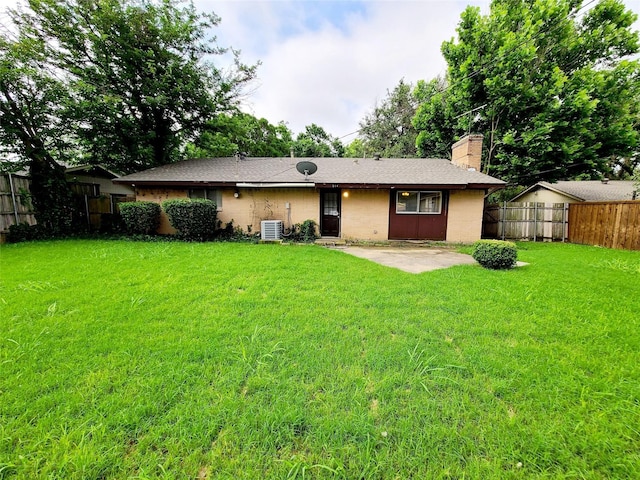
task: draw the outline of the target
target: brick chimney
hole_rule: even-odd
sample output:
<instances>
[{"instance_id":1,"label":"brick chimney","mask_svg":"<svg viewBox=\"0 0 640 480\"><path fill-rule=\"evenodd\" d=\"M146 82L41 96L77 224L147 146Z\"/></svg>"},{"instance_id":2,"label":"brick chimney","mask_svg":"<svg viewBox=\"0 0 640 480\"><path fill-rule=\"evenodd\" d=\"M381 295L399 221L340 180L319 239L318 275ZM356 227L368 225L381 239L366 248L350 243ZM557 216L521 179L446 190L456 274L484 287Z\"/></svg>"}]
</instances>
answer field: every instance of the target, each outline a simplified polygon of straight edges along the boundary
<instances>
[{"instance_id":1,"label":"brick chimney","mask_svg":"<svg viewBox=\"0 0 640 480\"><path fill-rule=\"evenodd\" d=\"M481 162L483 138L483 134L472 134L464 137L452 146L452 163L462 168L469 170L481 171Z\"/></svg>"}]
</instances>

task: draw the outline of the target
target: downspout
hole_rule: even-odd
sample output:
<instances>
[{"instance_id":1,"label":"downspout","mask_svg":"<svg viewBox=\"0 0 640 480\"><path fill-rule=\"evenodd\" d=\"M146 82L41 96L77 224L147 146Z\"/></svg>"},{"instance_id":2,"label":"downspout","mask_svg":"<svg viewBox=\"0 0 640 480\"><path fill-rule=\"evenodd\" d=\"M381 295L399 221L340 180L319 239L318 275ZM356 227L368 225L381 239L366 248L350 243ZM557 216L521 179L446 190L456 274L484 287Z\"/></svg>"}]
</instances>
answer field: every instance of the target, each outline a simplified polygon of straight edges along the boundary
<instances>
[{"instance_id":1,"label":"downspout","mask_svg":"<svg viewBox=\"0 0 640 480\"><path fill-rule=\"evenodd\" d=\"M17 209L17 205L15 191L14 187L11 173L8 174L13 205L13 207L15 220L15 224L18 225L19 223L19 217Z\"/></svg>"}]
</instances>

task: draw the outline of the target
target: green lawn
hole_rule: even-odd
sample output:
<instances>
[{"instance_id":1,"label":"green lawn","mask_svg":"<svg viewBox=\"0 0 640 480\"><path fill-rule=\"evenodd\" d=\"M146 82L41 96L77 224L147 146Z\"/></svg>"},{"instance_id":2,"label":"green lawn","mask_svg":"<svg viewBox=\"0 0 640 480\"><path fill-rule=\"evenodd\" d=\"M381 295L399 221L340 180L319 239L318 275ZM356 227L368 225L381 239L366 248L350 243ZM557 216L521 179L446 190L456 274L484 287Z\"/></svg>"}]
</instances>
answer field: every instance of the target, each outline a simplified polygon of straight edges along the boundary
<instances>
[{"instance_id":1,"label":"green lawn","mask_svg":"<svg viewBox=\"0 0 640 480\"><path fill-rule=\"evenodd\" d=\"M289 246L218 243L198 244L76 240L1 246L0 253L0 478L102 479L107 478L178 478L511 479L553 478L640 479L640 253L560 244L520 244L519 258L531 265L510 271L489 271L476 266L460 266L415 276L317 246Z\"/></svg>"}]
</instances>

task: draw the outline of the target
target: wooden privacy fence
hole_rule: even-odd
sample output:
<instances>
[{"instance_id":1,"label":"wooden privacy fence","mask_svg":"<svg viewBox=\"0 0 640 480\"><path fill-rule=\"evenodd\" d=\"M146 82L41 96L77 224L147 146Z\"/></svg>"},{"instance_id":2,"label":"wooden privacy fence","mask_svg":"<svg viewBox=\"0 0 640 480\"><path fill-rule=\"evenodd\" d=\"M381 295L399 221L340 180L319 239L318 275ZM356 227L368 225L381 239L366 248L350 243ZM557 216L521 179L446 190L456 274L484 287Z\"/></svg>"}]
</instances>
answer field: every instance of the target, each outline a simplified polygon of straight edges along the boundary
<instances>
[{"instance_id":1,"label":"wooden privacy fence","mask_svg":"<svg viewBox=\"0 0 640 480\"><path fill-rule=\"evenodd\" d=\"M25 177L10 174L0 175L0 233L7 232L12 224L27 223L33 226L36 222L32 206L30 200L30 180Z\"/></svg>"},{"instance_id":2,"label":"wooden privacy fence","mask_svg":"<svg viewBox=\"0 0 640 480\"><path fill-rule=\"evenodd\" d=\"M583 244L596 245L611 248L640 250L640 201L624 201L620 202L588 202L571 204L569 210L569 227L568 238L570 242Z\"/></svg>"},{"instance_id":3,"label":"wooden privacy fence","mask_svg":"<svg viewBox=\"0 0 640 480\"><path fill-rule=\"evenodd\" d=\"M76 227L94 230L109 229L115 220L114 215L119 212L118 204L125 201L135 201L135 197L121 194L96 195L97 191L95 186L91 184L70 184L74 197L72 219ZM24 176L9 174L0 175L0 242L4 241L10 226L15 224L24 223L35 225L36 221L30 197L30 179Z\"/></svg>"},{"instance_id":4,"label":"wooden privacy fence","mask_svg":"<svg viewBox=\"0 0 640 480\"><path fill-rule=\"evenodd\" d=\"M113 224L105 225L105 222L113 222L113 218L109 218L114 214L119 213L118 203L135 201L135 197L122 195L96 196L82 195L77 195L76 199L78 203L77 210L81 212L79 216L79 223L85 223L90 230L96 231L110 228Z\"/></svg>"},{"instance_id":5,"label":"wooden privacy fence","mask_svg":"<svg viewBox=\"0 0 640 480\"><path fill-rule=\"evenodd\" d=\"M488 238L541 241L565 241L567 237L568 203L515 202L504 202L500 204L490 204L485 207L483 222L483 237Z\"/></svg>"}]
</instances>

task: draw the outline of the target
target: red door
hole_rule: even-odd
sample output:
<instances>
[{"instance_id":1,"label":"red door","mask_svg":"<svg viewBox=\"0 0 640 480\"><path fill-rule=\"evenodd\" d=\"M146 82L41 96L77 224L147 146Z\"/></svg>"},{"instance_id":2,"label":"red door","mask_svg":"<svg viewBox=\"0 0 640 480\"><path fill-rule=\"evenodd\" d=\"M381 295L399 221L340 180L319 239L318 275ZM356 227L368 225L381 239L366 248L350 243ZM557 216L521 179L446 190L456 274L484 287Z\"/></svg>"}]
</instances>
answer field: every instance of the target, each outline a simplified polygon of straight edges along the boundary
<instances>
[{"instance_id":1,"label":"red door","mask_svg":"<svg viewBox=\"0 0 640 480\"><path fill-rule=\"evenodd\" d=\"M321 192L321 201L320 230L322 236L327 236L340 237L340 210L341 206L340 201L340 190L325 190Z\"/></svg>"}]
</instances>

